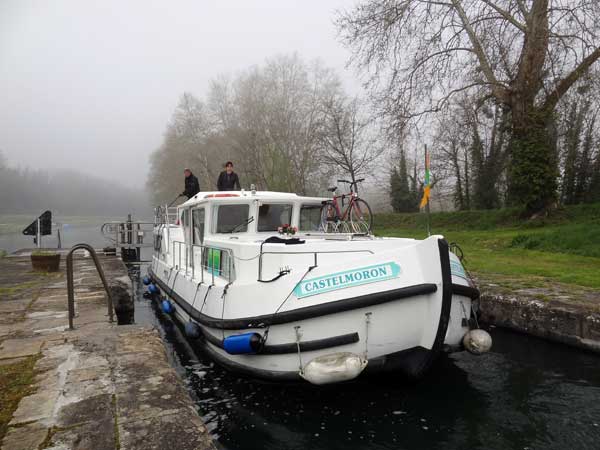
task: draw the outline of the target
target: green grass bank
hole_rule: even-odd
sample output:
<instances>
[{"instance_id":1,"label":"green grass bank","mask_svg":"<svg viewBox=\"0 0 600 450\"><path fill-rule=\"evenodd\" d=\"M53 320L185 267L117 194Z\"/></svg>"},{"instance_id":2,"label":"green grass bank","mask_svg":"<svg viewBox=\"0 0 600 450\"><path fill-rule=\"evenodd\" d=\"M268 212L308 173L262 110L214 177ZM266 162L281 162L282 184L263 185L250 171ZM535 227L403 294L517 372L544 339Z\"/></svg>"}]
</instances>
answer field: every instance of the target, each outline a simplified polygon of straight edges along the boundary
<instances>
[{"instance_id":1,"label":"green grass bank","mask_svg":"<svg viewBox=\"0 0 600 450\"><path fill-rule=\"evenodd\" d=\"M510 276L531 285L542 284L548 280L592 288L600 288L600 203L560 208L547 217L523 220L518 209L431 213L431 233L444 235L448 241L457 243L464 251L466 269L483 276ZM423 213L387 213L374 216L375 234L381 236L423 238L427 236L427 216Z\"/></svg>"},{"instance_id":2,"label":"green grass bank","mask_svg":"<svg viewBox=\"0 0 600 450\"><path fill-rule=\"evenodd\" d=\"M33 384L35 375L34 365L40 355L21 358L15 362L10 362L0 361L0 443L8 430L8 424L11 420L13 414L22 398L34 392Z\"/></svg>"}]
</instances>

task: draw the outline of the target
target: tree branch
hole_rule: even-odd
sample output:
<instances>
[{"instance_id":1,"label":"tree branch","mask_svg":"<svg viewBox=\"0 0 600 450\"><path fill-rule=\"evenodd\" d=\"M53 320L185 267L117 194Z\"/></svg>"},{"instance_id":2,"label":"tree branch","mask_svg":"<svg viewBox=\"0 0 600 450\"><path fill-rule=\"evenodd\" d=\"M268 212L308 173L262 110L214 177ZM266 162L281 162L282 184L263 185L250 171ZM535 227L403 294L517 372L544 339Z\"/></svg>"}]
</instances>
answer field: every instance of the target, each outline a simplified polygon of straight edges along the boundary
<instances>
[{"instance_id":1,"label":"tree branch","mask_svg":"<svg viewBox=\"0 0 600 450\"><path fill-rule=\"evenodd\" d=\"M524 4L523 0L517 0L517 4L521 13L525 19L527 21L528 21L529 11L528 12L525 3Z\"/></svg>"},{"instance_id":2,"label":"tree branch","mask_svg":"<svg viewBox=\"0 0 600 450\"><path fill-rule=\"evenodd\" d=\"M524 33L526 32L527 27L521 23L513 16L507 11L501 8L489 0L481 0L486 4L492 8L497 12L504 18L513 25Z\"/></svg>"},{"instance_id":3,"label":"tree branch","mask_svg":"<svg viewBox=\"0 0 600 450\"><path fill-rule=\"evenodd\" d=\"M482 69L482 71L487 80L490 85L495 97L501 102L508 102L508 96L506 90L501 88L500 84L496 78L482 46L475 33L464 10L461 5L459 0L452 0L452 3L459 16L464 27L473 46L473 50L477 57Z\"/></svg>"},{"instance_id":4,"label":"tree branch","mask_svg":"<svg viewBox=\"0 0 600 450\"><path fill-rule=\"evenodd\" d=\"M553 91L549 93L541 109L548 111L553 109L562 97L569 89L600 57L600 46L594 50L594 51L581 61L579 65L557 84Z\"/></svg>"}]
</instances>

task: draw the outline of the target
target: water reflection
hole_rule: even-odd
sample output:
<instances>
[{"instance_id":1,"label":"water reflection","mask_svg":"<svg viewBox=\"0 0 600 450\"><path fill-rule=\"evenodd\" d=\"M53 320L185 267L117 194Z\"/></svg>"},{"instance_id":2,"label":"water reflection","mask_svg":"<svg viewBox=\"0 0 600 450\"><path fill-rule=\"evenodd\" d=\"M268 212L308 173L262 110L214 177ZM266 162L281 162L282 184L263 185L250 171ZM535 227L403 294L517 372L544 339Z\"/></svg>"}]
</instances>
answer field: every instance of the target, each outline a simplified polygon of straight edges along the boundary
<instances>
[{"instance_id":1,"label":"water reflection","mask_svg":"<svg viewBox=\"0 0 600 450\"><path fill-rule=\"evenodd\" d=\"M186 340L180 326L140 297L136 320L155 321L172 350L170 356L194 395L200 414L223 449L411 449L418 448L439 449L574 448L597 449L600 438L600 357L498 329L491 330L494 341L494 352L479 358L466 354L457 354L442 359L427 379L411 384L393 377L372 378L340 385L318 387L305 384L276 384L243 378L222 369L205 356L199 346Z\"/></svg>"}]
</instances>

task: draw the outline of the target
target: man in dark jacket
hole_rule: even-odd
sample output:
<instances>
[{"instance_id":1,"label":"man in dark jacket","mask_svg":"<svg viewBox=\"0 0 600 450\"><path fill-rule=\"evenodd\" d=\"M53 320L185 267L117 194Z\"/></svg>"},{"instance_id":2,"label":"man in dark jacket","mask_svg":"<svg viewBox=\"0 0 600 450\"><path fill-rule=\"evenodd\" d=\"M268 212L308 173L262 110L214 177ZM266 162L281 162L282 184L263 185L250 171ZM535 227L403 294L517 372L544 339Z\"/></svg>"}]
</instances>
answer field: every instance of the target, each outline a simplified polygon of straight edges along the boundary
<instances>
[{"instance_id":1,"label":"man in dark jacket","mask_svg":"<svg viewBox=\"0 0 600 450\"><path fill-rule=\"evenodd\" d=\"M233 163L229 160L225 165L226 170L220 173L217 183L218 191L226 191L241 190L241 188L238 176L233 170Z\"/></svg>"},{"instance_id":2,"label":"man in dark jacket","mask_svg":"<svg viewBox=\"0 0 600 450\"><path fill-rule=\"evenodd\" d=\"M200 191L199 184L197 177L193 175L193 174L189 168L184 168L185 182L185 191L180 195L185 196L189 199L196 195Z\"/></svg>"}]
</instances>

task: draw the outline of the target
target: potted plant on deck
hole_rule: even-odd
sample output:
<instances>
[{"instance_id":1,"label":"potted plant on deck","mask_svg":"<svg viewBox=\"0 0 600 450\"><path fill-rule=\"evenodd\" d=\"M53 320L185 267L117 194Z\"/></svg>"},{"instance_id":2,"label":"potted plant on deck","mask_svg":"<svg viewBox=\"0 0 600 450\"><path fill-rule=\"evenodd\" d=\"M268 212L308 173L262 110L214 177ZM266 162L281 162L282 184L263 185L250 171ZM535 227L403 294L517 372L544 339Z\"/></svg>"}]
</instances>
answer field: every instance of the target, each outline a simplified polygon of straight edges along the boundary
<instances>
[{"instance_id":1,"label":"potted plant on deck","mask_svg":"<svg viewBox=\"0 0 600 450\"><path fill-rule=\"evenodd\" d=\"M298 230L297 227L292 226L288 224L281 225L283 226L278 227L278 233L284 237L285 238L291 238L295 235Z\"/></svg>"},{"instance_id":2,"label":"potted plant on deck","mask_svg":"<svg viewBox=\"0 0 600 450\"><path fill-rule=\"evenodd\" d=\"M48 251L36 250L31 253L31 260L33 269L37 271L52 272L56 272L59 270L60 258L60 253L52 251Z\"/></svg>"}]
</instances>

